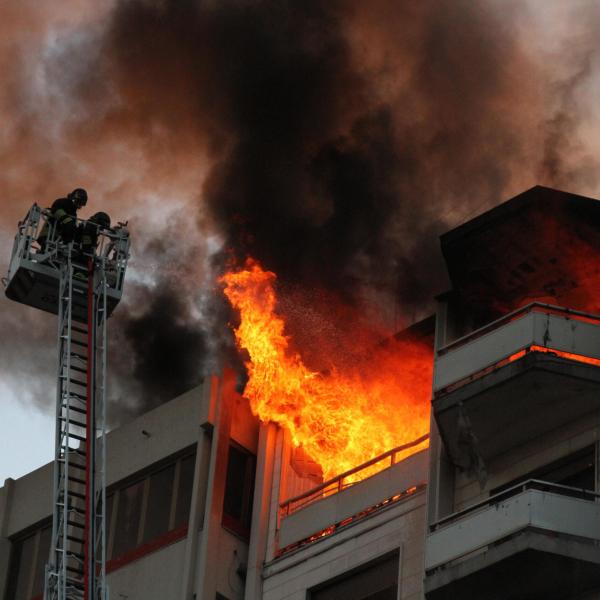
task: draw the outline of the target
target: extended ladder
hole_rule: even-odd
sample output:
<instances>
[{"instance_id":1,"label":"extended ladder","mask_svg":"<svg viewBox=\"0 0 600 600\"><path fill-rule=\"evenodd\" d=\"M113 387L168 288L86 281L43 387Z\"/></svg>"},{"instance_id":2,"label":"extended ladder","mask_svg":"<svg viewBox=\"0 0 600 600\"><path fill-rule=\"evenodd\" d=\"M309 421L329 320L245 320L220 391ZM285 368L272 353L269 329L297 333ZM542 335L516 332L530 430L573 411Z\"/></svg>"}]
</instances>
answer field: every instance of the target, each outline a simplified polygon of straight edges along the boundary
<instances>
[{"instance_id":1,"label":"extended ladder","mask_svg":"<svg viewBox=\"0 0 600 600\"><path fill-rule=\"evenodd\" d=\"M128 223L119 223L110 229L97 226L96 248L88 255L84 255L82 246L63 242L50 212L34 204L18 225L7 277L2 279L7 297L17 302L57 315L59 362L57 380L55 466L53 488L53 526L49 563L46 569L45 600L107 600L106 571L106 462L105 439L106 407L105 403L107 319L121 300L130 247ZM45 232L46 242L39 246L40 233ZM91 226L90 220L77 226Z\"/></svg>"},{"instance_id":2,"label":"extended ladder","mask_svg":"<svg viewBox=\"0 0 600 600\"><path fill-rule=\"evenodd\" d=\"M105 260L101 257L74 257L73 244L65 247L61 261L59 291L59 359L56 420L53 526L51 549L51 561L47 569L44 600L106 600L106 565L105 424L106 419L105 394L107 287ZM81 306L85 303L87 314L82 313ZM83 259L87 264L77 263Z\"/></svg>"}]
</instances>

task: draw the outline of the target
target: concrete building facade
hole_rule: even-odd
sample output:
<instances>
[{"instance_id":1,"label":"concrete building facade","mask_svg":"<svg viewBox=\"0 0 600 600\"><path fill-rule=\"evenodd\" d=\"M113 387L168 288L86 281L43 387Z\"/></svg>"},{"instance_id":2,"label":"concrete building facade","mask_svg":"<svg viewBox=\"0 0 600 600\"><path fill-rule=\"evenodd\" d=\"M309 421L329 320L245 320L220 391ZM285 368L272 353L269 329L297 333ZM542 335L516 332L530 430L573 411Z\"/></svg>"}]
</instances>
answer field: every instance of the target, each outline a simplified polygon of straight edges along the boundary
<instances>
[{"instance_id":1,"label":"concrete building facade","mask_svg":"<svg viewBox=\"0 0 600 600\"><path fill-rule=\"evenodd\" d=\"M538 186L441 237L452 289L440 297L432 334L435 356L429 448L397 462L394 449L375 459L387 467L361 481L359 466L350 486L347 475L322 483L282 428L259 422L236 389L232 372L207 378L201 386L108 434L108 578L111 599L238 600L429 600L461 598L483 600L600 599L600 319L593 303L599 274L600 202ZM0 600L33 600L41 597L50 533L52 464L0 487ZM573 264L581 241L588 253L581 264Z\"/></svg>"}]
</instances>

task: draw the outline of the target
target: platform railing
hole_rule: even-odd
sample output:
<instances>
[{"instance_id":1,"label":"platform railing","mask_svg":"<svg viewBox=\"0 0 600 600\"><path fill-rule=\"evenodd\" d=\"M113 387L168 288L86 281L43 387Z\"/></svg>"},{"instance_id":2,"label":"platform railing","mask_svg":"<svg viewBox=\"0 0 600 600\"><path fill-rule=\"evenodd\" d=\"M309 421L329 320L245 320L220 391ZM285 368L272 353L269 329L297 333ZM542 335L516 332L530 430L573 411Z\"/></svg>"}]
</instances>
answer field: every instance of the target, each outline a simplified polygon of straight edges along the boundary
<instances>
[{"instance_id":1,"label":"platform railing","mask_svg":"<svg viewBox=\"0 0 600 600\"><path fill-rule=\"evenodd\" d=\"M285 517L322 499L342 491L386 468L390 467L400 461L400 455L411 449L419 446L429 439L428 433L410 442L394 448L323 483L301 494L291 498L280 504L280 516ZM374 466L380 466L378 470L374 472Z\"/></svg>"},{"instance_id":2,"label":"platform railing","mask_svg":"<svg viewBox=\"0 0 600 600\"><path fill-rule=\"evenodd\" d=\"M57 254L60 248L64 246L56 234L56 226L49 209L44 209L34 203L23 220L19 222L11 257L11 267L15 257L45 265L58 271ZM129 233L125 224L118 223L115 227L108 229L101 228L98 232L98 242L94 255L81 252L81 256L85 259L99 257L103 260L107 274L108 287L117 290L122 290L124 276L129 256ZM36 244L42 230L48 224L45 247L44 251ZM87 223L84 219L76 218L77 226ZM8 278L3 280L6 285L11 273Z\"/></svg>"}]
</instances>

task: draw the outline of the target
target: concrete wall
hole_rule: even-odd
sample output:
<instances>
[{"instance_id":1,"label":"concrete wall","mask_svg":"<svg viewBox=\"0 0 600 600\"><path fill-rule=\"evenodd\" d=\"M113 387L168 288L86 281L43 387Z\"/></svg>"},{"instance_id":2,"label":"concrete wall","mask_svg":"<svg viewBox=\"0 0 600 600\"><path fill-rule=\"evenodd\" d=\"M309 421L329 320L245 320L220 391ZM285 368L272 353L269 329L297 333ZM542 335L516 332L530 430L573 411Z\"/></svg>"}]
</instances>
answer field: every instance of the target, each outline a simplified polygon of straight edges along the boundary
<instances>
[{"instance_id":1,"label":"concrete wall","mask_svg":"<svg viewBox=\"0 0 600 600\"><path fill-rule=\"evenodd\" d=\"M336 533L304 547L283 557L266 564L264 571L263 600L305 600L307 590L391 552L399 551L400 600L417 600L422 598L422 589L425 511L425 492L420 492L412 496L340 530Z\"/></svg>"},{"instance_id":2,"label":"concrete wall","mask_svg":"<svg viewBox=\"0 0 600 600\"><path fill-rule=\"evenodd\" d=\"M180 593L182 570L185 548L185 542L181 541L165 547L119 569L108 575L110 598L116 600L162 600L174 598Z\"/></svg>"}]
</instances>

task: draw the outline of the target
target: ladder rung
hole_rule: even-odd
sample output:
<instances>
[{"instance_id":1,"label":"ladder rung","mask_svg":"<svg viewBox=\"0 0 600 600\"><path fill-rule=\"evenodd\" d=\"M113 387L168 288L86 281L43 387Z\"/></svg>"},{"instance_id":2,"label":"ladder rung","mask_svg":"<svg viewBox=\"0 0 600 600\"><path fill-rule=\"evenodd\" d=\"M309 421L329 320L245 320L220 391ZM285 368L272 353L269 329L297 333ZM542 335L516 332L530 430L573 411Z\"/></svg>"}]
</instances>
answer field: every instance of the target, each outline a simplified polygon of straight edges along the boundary
<instances>
[{"instance_id":1,"label":"ladder rung","mask_svg":"<svg viewBox=\"0 0 600 600\"><path fill-rule=\"evenodd\" d=\"M73 536L67 535L67 540L72 541L70 542L75 542L79 544L83 545L84 541L84 540Z\"/></svg>"},{"instance_id":2,"label":"ladder rung","mask_svg":"<svg viewBox=\"0 0 600 600\"><path fill-rule=\"evenodd\" d=\"M85 409L71 405L69 405L69 410L77 412L81 414L86 414L86 409Z\"/></svg>"},{"instance_id":3,"label":"ladder rung","mask_svg":"<svg viewBox=\"0 0 600 600\"><path fill-rule=\"evenodd\" d=\"M81 435L75 434L71 432L65 432L66 435L70 438L75 439L79 441L86 441L86 437Z\"/></svg>"},{"instance_id":4,"label":"ladder rung","mask_svg":"<svg viewBox=\"0 0 600 600\"><path fill-rule=\"evenodd\" d=\"M82 575L84 574L84 571L80 569L74 568L76 567L66 566L66 570Z\"/></svg>"},{"instance_id":5,"label":"ladder rung","mask_svg":"<svg viewBox=\"0 0 600 600\"><path fill-rule=\"evenodd\" d=\"M71 556L83 562L84 558L86 558L82 554L71 551L67 551L67 556Z\"/></svg>"},{"instance_id":6,"label":"ladder rung","mask_svg":"<svg viewBox=\"0 0 600 600\"><path fill-rule=\"evenodd\" d=\"M71 343L79 346L86 347L87 349L88 345L87 342L79 341L81 340L71 339Z\"/></svg>"},{"instance_id":7,"label":"ladder rung","mask_svg":"<svg viewBox=\"0 0 600 600\"><path fill-rule=\"evenodd\" d=\"M70 491L69 494L71 496L84 500L86 499L86 496L87 495L76 492Z\"/></svg>"},{"instance_id":8,"label":"ladder rung","mask_svg":"<svg viewBox=\"0 0 600 600\"><path fill-rule=\"evenodd\" d=\"M82 479L75 477L69 476L68 478L68 482L69 481L83 485L87 484L86 483L86 481Z\"/></svg>"},{"instance_id":9,"label":"ladder rung","mask_svg":"<svg viewBox=\"0 0 600 600\"><path fill-rule=\"evenodd\" d=\"M75 462L70 462L69 464L69 468L77 468L77 469L85 471L86 469L85 465L81 465ZM59 460L60 463L65 463L64 458L60 459Z\"/></svg>"},{"instance_id":10,"label":"ladder rung","mask_svg":"<svg viewBox=\"0 0 600 600\"><path fill-rule=\"evenodd\" d=\"M77 521L67 520L67 524L73 527L76 527L80 529L85 529L85 525L81 523L75 522Z\"/></svg>"},{"instance_id":11,"label":"ladder rung","mask_svg":"<svg viewBox=\"0 0 600 600\"><path fill-rule=\"evenodd\" d=\"M70 383L78 385L84 387L88 384L84 381L80 381L75 379L69 378L65 375L60 375L60 379L64 380L68 380Z\"/></svg>"},{"instance_id":12,"label":"ladder rung","mask_svg":"<svg viewBox=\"0 0 600 600\"><path fill-rule=\"evenodd\" d=\"M87 370L82 368L71 365L70 368L71 370L85 374L87 374Z\"/></svg>"},{"instance_id":13,"label":"ladder rung","mask_svg":"<svg viewBox=\"0 0 600 600\"><path fill-rule=\"evenodd\" d=\"M75 358L87 362L87 356L76 352L71 352L70 354L71 358Z\"/></svg>"},{"instance_id":14,"label":"ladder rung","mask_svg":"<svg viewBox=\"0 0 600 600\"><path fill-rule=\"evenodd\" d=\"M70 424L74 426L80 427L85 429L87 427L85 423L83 423L69 419L69 424ZM62 421L66 421L68 420L64 417L60 417L58 418Z\"/></svg>"},{"instance_id":15,"label":"ladder rung","mask_svg":"<svg viewBox=\"0 0 600 600\"><path fill-rule=\"evenodd\" d=\"M87 335L88 334L88 330L80 328L76 326L72 325L71 328L71 330L76 332L79 333Z\"/></svg>"}]
</instances>

